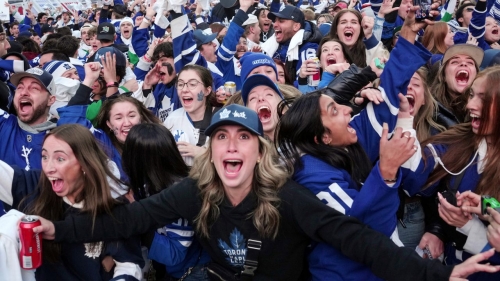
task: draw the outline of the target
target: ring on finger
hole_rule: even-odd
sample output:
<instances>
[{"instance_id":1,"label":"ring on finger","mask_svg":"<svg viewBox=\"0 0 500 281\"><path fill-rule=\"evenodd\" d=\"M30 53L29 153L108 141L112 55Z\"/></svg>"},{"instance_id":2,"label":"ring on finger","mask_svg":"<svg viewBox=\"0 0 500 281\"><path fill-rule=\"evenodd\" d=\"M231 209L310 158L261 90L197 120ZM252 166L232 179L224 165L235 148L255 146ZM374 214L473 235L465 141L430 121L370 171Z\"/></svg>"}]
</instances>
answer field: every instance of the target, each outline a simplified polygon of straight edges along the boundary
<instances>
[{"instance_id":1,"label":"ring on finger","mask_svg":"<svg viewBox=\"0 0 500 281\"><path fill-rule=\"evenodd\" d=\"M418 149L419 148L415 145L414 144L413 148L416 152Z\"/></svg>"}]
</instances>

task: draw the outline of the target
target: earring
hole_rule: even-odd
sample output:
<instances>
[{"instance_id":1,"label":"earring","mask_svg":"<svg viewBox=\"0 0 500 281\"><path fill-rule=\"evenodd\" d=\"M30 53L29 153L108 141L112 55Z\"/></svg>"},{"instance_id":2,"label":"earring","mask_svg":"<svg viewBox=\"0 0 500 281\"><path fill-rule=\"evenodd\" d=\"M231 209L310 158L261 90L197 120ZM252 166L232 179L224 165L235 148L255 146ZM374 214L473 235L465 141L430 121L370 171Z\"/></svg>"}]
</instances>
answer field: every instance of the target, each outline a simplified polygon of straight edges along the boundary
<instances>
[{"instance_id":1,"label":"earring","mask_svg":"<svg viewBox=\"0 0 500 281\"><path fill-rule=\"evenodd\" d=\"M83 169L82 171L84 176L86 175L86 173Z\"/></svg>"},{"instance_id":2,"label":"earring","mask_svg":"<svg viewBox=\"0 0 500 281\"><path fill-rule=\"evenodd\" d=\"M214 163L213 159L211 159L210 162L213 163Z\"/></svg>"},{"instance_id":3,"label":"earring","mask_svg":"<svg viewBox=\"0 0 500 281\"><path fill-rule=\"evenodd\" d=\"M261 159L259 157L257 160L257 163L260 163Z\"/></svg>"}]
</instances>

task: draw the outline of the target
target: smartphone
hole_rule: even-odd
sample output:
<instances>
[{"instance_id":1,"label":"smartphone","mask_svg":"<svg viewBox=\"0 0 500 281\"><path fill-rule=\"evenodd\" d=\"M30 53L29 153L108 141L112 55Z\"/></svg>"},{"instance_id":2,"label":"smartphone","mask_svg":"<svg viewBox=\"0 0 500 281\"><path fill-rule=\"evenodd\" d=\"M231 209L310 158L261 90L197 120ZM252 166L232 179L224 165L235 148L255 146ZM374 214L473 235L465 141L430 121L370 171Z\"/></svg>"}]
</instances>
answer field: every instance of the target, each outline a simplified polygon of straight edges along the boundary
<instances>
[{"instance_id":1,"label":"smartphone","mask_svg":"<svg viewBox=\"0 0 500 281\"><path fill-rule=\"evenodd\" d=\"M447 200L447 202L456 207L457 207L457 202L456 195L449 191L450 190L446 190L442 192L441 191L442 196ZM436 201L439 205L439 200L437 196L436 199Z\"/></svg>"},{"instance_id":2,"label":"smartphone","mask_svg":"<svg viewBox=\"0 0 500 281\"><path fill-rule=\"evenodd\" d=\"M381 61L379 58L375 58L374 62L376 67L379 69L383 69L385 66L385 64L381 62Z\"/></svg>"},{"instance_id":3,"label":"smartphone","mask_svg":"<svg viewBox=\"0 0 500 281\"><path fill-rule=\"evenodd\" d=\"M425 19L432 19L432 17L430 13L431 10L432 0L413 0L413 4L414 6L418 6L421 8L420 9L416 11L415 17L416 21L422 21Z\"/></svg>"}]
</instances>

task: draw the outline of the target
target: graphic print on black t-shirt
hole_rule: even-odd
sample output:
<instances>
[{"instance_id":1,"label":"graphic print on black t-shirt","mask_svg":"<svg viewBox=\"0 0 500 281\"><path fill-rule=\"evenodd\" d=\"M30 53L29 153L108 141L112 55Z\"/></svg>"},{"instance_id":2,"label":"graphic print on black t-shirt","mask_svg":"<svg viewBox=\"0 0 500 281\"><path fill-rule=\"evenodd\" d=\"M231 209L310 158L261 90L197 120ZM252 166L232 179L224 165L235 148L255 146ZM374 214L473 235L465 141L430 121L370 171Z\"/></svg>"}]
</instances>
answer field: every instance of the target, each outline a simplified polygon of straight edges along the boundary
<instances>
[{"instance_id":1,"label":"graphic print on black t-shirt","mask_svg":"<svg viewBox=\"0 0 500 281\"><path fill-rule=\"evenodd\" d=\"M229 237L230 245L229 245L224 241L222 239L218 239L218 245L221 250L227 255L226 260L233 266L240 267L244 265L247 250L246 245L246 240L241 233L236 227L231 233Z\"/></svg>"}]
</instances>

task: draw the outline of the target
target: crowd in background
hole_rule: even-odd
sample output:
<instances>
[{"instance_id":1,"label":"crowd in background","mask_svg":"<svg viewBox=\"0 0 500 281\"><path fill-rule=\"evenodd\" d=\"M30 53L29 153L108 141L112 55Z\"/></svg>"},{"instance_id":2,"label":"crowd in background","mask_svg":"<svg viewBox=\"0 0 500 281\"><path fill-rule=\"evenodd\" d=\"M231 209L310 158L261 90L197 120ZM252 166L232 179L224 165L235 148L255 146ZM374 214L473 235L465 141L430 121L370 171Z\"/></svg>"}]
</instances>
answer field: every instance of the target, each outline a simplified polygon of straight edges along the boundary
<instances>
[{"instance_id":1,"label":"crowd in background","mask_svg":"<svg viewBox=\"0 0 500 281\"><path fill-rule=\"evenodd\" d=\"M43 224L35 231L43 233L43 265L35 270L24 270L0 258L0 280L464 280L498 280L500 267L500 209L487 208L485 198L500 198L500 126L497 114L500 104L500 0L436 0L432 2L405 0L312 0L306 1L210 0L104 0L98 3L76 3L57 7L30 3L21 8L8 4L11 19L0 26L0 207L0 256L18 256L17 223L24 213L38 215Z\"/></svg>"}]
</instances>

